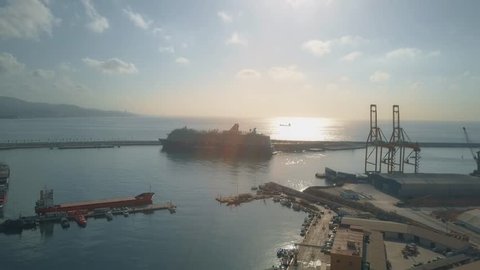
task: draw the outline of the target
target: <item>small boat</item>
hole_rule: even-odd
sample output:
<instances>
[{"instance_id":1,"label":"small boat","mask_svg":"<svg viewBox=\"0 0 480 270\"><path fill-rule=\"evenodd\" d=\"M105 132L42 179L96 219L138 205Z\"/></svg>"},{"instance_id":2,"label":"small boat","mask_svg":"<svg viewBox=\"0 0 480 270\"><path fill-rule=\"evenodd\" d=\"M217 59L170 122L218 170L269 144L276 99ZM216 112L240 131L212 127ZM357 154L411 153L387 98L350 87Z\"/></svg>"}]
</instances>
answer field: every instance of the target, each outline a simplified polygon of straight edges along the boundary
<instances>
[{"instance_id":1,"label":"small boat","mask_svg":"<svg viewBox=\"0 0 480 270\"><path fill-rule=\"evenodd\" d=\"M109 222L110 221L113 219L113 215L112 211L108 210L110 211L105 212L105 216Z\"/></svg>"},{"instance_id":2,"label":"small boat","mask_svg":"<svg viewBox=\"0 0 480 270\"><path fill-rule=\"evenodd\" d=\"M292 209L295 211L300 211L301 210L301 206L299 204L295 203L292 204Z\"/></svg>"},{"instance_id":3,"label":"small boat","mask_svg":"<svg viewBox=\"0 0 480 270\"><path fill-rule=\"evenodd\" d=\"M122 213L124 217L128 217L129 216L129 212L128 209L124 209L122 212Z\"/></svg>"},{"instance_id":4,"label":"small boat","mask_svg":"<svg viewBox=\"0 0 480 270\"><path fill-rule=\"evenodd\" d=\"M280 126L286 127L290 127L291 125L291 123L281 123Z\"/></svg>"},{"instance_id":5,"label":"small boat","mask_svg":"<svg viewBox=\"0 0 480 270\"><path fill-rule=\"evenodd\" d=\"M67 218L66 217L62 217L60 221L60 223L63 229L64 227L64 229L70 227L70 224Z\"/></svg>"},{"instance_id":6,"label":"small boat","mask_svg":"<svg viewBox=\"0 0 480 270\"><path fill-rule=\"evenodd\" d=\"M258 187L257 186L253 186L252 185L251 190L254 191L258 190Z\"/></svg>"},{"instance_id":7,"label":"small boat","mask_svg":"<svg viewBox=\"0 0 480 270\"><path fill-rule=\"evenodd\" d=\"M85 216L82 214L75 214L77 215L73 215L75 216L73 217L75 221L76 221L78 225L82 227L86 227L87 223Z\"/></svg>"}]
</instances>

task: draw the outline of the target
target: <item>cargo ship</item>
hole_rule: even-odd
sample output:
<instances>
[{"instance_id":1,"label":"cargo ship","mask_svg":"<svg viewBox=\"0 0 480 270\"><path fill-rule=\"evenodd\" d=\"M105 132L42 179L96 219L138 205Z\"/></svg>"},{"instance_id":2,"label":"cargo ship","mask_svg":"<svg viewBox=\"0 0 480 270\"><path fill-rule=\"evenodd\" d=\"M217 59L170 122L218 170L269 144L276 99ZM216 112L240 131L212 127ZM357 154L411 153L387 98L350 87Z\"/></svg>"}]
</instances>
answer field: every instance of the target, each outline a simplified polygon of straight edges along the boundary
<instances>
[{"instance_id":1,"label":"cargo ship","mask_svg":"<svg viewBox=\"0 0 480 270\"><path fill-rule=\"evenodd\" d=\"M169 153L174 153L183 152L199 154L219 154L226 157L271 157L273 153L273 148L269 136L257 133L255 128L249 132L241 132L239 129L239 124L234 124L230 130L220 131L216 130L206 131L201 131L184 127L185 128L176 129L169 133L166 139L160 139L162 146L162 151Z\"/></svg>"},{"instance_id":2,"label":"cargo ship","mask_svg":"<svg viewBox=\"0 0 480 270\"><path fill-rule=\"evenodd\" d=\"M134 197L118 198L88 201L69 203L59 204L55 205L53 199L53 189L48 190L40 190L40 198L36 201L35 212L39 215L44 215L50 213L82 213L102 208L116 208L127 207L142 206L152 204L152 200L154 193L150 192L142 193Z\"/></svg>"},{"instance_id":3,"label":"cargo ship","mask_svg":"<svg viewBox=\"0 0 480 270\"><path fill-rule=\"evenodd\" d=\"M5 204L6 204L7 200L7 196L9 181L10 174L10 170L9 166L3 163L0 163L0 211L2 211Z\"/></svg>"}]
</instances>

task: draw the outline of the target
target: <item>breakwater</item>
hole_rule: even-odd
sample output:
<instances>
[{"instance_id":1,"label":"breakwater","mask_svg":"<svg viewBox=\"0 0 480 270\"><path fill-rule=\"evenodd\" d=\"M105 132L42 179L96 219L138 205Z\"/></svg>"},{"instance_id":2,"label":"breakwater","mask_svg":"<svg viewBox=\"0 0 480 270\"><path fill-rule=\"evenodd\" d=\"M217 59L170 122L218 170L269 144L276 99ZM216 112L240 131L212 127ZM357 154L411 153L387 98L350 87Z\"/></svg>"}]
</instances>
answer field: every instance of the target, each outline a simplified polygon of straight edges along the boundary
<instances>
[{"instance_id":1,"label":"breakwater","mask_svg":"<svg viewBox=\"0 0 480 270\"><path fill-rule=\"evenodd\" d=\"M75 149L98 148L109 148L125 146L162 146L162 140L102 140L82 141L65 139L57 141L43 141L27 140L0 142L0 150L22 149L39 148L64 149ZM309 151L316 152L326 151L345 150L360 149L365 148L365 142L355 141L298 141L276 140L272 140L272 144L276 151L291 152ZM476 148L480 147L480 143L461 143L439 142L418 142L419 147L444 148Z\"/></svg>"}]
</instances>

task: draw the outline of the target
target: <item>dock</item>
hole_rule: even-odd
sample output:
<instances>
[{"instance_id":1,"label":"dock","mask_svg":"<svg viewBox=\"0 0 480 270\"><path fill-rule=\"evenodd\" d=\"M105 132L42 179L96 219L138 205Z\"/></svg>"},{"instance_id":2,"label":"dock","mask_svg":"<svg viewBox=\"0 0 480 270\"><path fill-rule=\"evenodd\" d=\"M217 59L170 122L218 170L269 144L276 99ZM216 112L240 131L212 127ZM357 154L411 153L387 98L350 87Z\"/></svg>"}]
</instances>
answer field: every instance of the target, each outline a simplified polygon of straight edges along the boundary
<instances>
[{"instance_id":1,"label":"dock","mask_svg":"<svg viewBox=\"0 0 480 270\"><path fill-rule=\"evenodd\" d=\"M26 216L13 220L6 220L4 223L0 224L0 233L21 233L25 229L35 229L38 225L48 223L61 223L62 218L66 218L70 221L74 221L74 215L69 216L67 213L57 213L50 215L42 215ZM83 215L86 218L107 218L107 212L111 211L112 215L122 215L126 216L137 213L151 214L160 210L168 210L173 215L176 211L176 205L171 202L167 202L162 204L153 204L135 207L128 207L109 209L104 209L101 211L97 210L88 212ZM6 223L15 224L10 227L7 227Z\"/></svg>"}]
</instances>

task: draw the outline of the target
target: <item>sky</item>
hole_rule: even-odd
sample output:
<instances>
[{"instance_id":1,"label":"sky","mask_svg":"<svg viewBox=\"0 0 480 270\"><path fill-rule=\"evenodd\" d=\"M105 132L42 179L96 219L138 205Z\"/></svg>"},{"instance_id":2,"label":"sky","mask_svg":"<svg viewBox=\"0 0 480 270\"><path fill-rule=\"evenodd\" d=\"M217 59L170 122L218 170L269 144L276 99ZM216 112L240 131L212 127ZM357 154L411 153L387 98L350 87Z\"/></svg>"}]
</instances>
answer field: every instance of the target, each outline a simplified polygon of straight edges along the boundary
<instances>
[{"instance_id":1,"label":"sky","mask_svg":"<svg viewBox=\"0 0 480 270\"><path fill-rule=\"evenodd\" d=\"M476 121L480 113L480 28L480 1L409 0L401 1L367 0L361 1L326 0L220 0L216 1L178 0L99 1L23 0L0 0L0 95L21 98L29 101L72 104L92 108L127 111L141 114L167 116L276 117L324 117L342 119L368 119L370 104L377 104L380 118L391 118L393 104L399 105L402 119L421 120Z\"/></svg>"}]
</instances>

